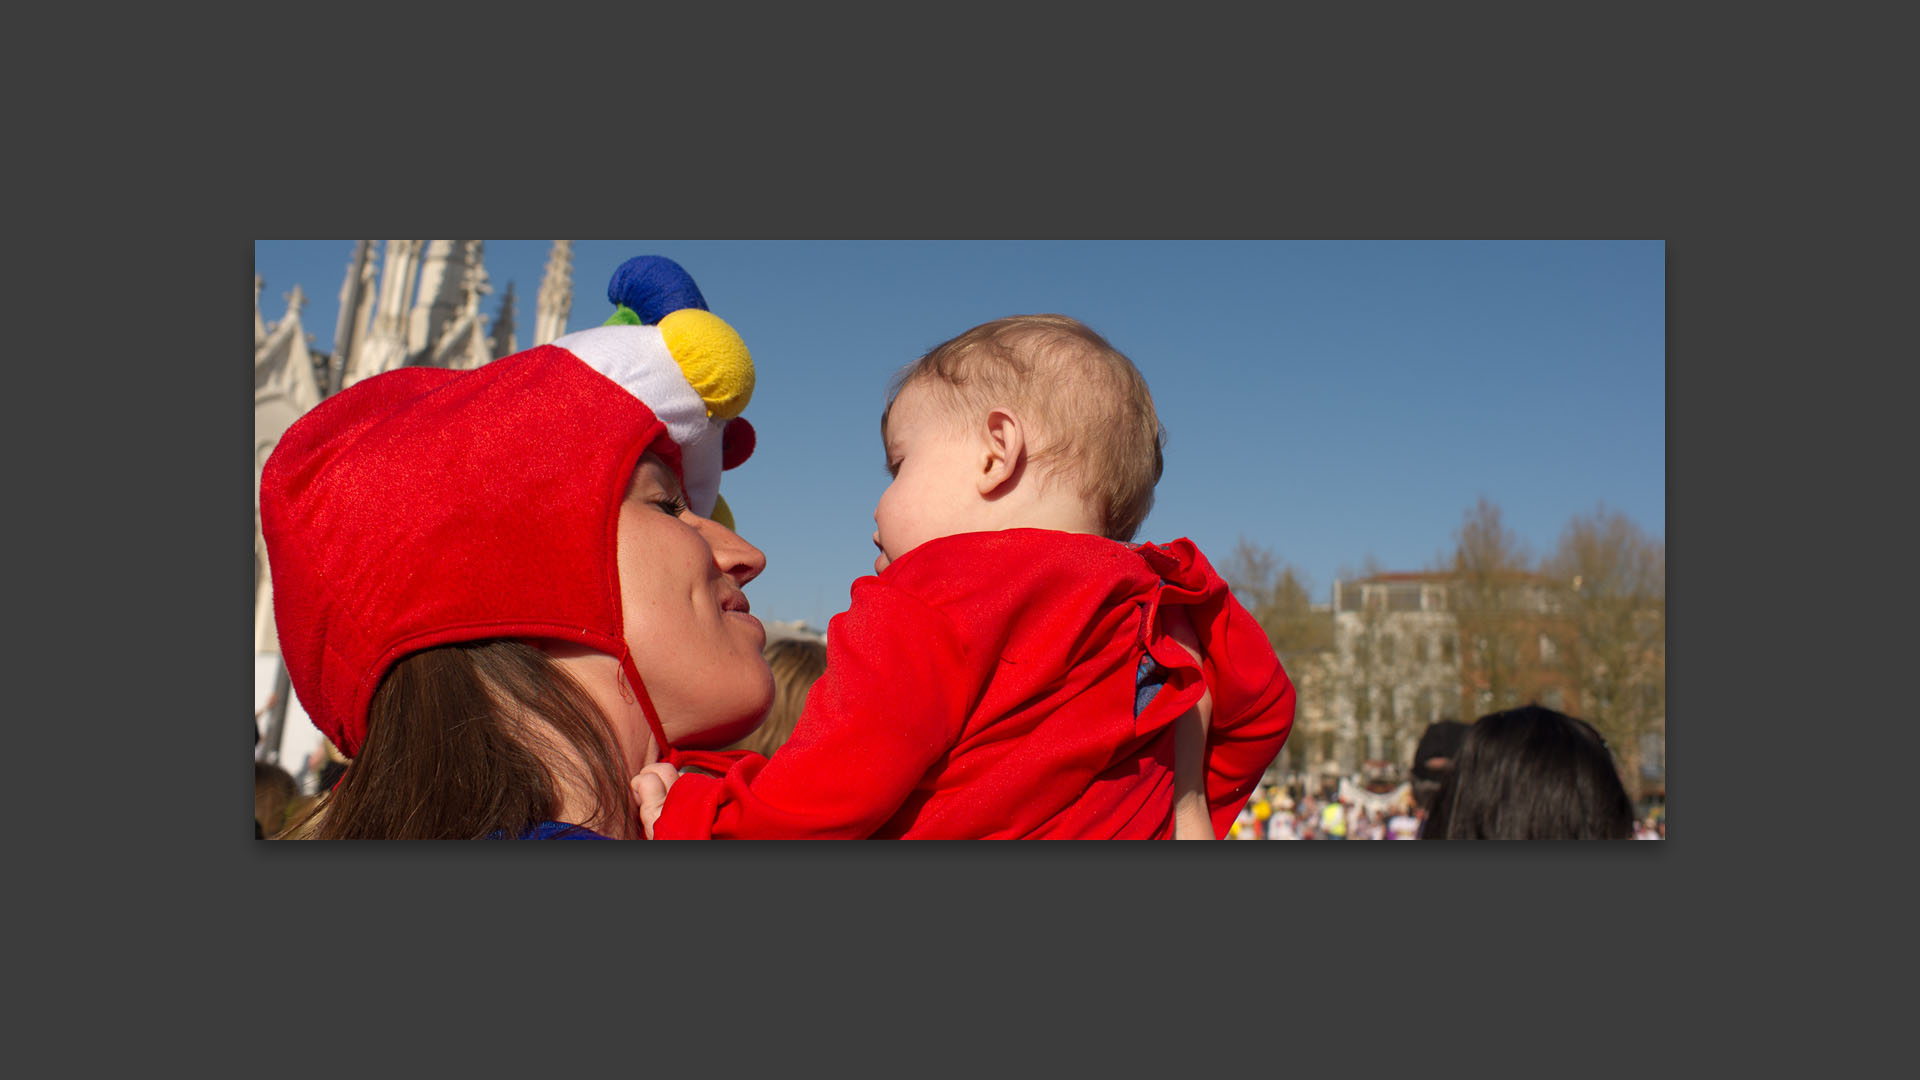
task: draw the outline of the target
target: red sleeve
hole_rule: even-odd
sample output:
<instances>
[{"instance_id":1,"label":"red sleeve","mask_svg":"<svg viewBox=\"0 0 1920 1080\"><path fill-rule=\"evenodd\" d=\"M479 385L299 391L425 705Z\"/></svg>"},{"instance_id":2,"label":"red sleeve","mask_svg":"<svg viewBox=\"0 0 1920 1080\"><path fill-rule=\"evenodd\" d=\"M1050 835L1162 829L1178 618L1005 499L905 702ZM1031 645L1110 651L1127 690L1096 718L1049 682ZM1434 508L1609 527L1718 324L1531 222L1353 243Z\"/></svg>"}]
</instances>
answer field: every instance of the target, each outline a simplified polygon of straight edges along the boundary
<instances>
[{"instance_id":1,"label":"red sleeve","mask_svg":"<svg viewBox=\"0 0 1920 1080\"><path fill-rule=\"evenodd\" d=\"M1185 604L1201 644L1206 682L1214 697L1214 712L1207 743L1206 786L1210 815L1217 837L1223 838L1289 735L1295 712L1295 691L1262 627L1231 593L1231 589L1189 539L1163 546L1146 544L1144 554L1166 582L1159 602ZM1180 653L1170 651L1167 655L1180 663Z\"/></svg>"},{"instance_id":2,"label":"red sleeve","mask_svg":"<svg viewBox=\"0 0 1920 1080\"><path fill-rule=\"evenodd\" d=\"M792 734L771 760L754 756L737 761L722 778L683 774L673 786L654 831L658 839L742 838L862 838L870 835L895 814L930 768L958 740L978 677L968 675L970 659L951 620L914 596L870 577L855 583L850 609L830 622L826 673L814 684Z\"/></svg>"},{"instance_id":3,"label":"red sleeve","mask_svg":"<svg viewBox=\"0 0 1920 1080\"><path fill-rule=\"evenodd\" d=\"M1208 739L1206 784L1209 807L1217 838L1223 838L1290 734L1296 703L1295 690L1263 629L1228 591L1210 630L1201 630L1208 685L1215 688L1215 712Z\"/></svg>"}]
</instances>

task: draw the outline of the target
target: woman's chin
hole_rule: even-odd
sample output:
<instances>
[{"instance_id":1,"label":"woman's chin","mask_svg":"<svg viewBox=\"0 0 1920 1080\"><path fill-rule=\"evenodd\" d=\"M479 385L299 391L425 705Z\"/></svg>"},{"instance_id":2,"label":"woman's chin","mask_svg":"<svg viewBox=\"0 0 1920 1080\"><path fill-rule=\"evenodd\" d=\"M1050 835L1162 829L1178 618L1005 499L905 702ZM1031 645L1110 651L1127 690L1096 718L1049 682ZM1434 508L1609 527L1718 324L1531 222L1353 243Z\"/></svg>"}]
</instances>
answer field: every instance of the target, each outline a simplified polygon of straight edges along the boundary
<instances>
[{"instance_id":1,"label":"woman's chin","mask_svg":"<svg viewBox=\"0 0 1920 1080\"><path fill-rule=\"evenodd\" d=\"M669 727L668 734L676 748L687 750L701 750L722 749L750 735L760 727L771 709L772 695L770 687L764 706L750 719L681 734L676 733Z\"/></svg>"}]
</instances>

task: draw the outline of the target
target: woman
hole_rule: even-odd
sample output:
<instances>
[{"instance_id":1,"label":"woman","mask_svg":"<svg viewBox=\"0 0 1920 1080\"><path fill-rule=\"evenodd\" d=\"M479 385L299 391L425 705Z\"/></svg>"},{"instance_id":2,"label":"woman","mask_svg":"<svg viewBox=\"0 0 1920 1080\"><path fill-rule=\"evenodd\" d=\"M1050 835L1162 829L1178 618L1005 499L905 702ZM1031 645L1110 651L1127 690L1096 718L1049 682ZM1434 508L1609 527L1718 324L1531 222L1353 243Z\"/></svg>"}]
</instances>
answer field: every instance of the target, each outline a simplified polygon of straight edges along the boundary
<instances>
[{"instance_id":1,"label":"woman","mask_svg":"<svg viewBox=\"0 0 1920 1080\"><path fill-rule=\"evenodd\" d=\"M1420 833L1420 839L1629 839L1632 834L1633 809L1604 741L1590 724L1541 706L1528 706L1484 716L1467 730L1453 766Z\"/></svg>"},{"instance_id":2,"label":"woman","mask_svg":"<svg viewBox=\"0 0 1920 1080\"><path fill-rule=\"evenodd\" d=\"M764 569L764 555L730 531L718 477L752 452L751 429L737 418L752 390L751 358L677 265L654 256L623 265L610 292L620 321L466 371L409 366L367 379L327 399L291 427L262 471L261 518L274 583L276 624L292 684L316 725L353 763L294 835L320 837L636 837L628 779L655 762L723 769L735 754L710 752L751 732L773 700L763 632L741 589Z\"/></svg>"}]
</instances>

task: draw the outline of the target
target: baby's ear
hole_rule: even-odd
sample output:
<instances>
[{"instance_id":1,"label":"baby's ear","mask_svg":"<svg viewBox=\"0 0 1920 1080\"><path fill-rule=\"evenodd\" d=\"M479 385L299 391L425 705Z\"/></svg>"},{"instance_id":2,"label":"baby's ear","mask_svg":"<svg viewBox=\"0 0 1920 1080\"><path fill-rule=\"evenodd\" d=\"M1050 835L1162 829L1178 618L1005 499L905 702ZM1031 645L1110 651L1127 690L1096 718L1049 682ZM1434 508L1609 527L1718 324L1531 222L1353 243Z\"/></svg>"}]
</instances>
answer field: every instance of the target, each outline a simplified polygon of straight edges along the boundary
<instances>
[{"instance_id":1,"label":"baby's ear","mask_svg":"<svg viewBox=\"0 0 1920 1080\"><path fill-rule=\"evenodd\" d=\"M985 447L981 458L982 466L977 482L980 495L989 496L1001 491L1006 484L1019 474L1026 452L1026 435L1024 427L1017 414L1004 407L996 407L987 414L985 425Z\"/></svg>"}]
</instances>

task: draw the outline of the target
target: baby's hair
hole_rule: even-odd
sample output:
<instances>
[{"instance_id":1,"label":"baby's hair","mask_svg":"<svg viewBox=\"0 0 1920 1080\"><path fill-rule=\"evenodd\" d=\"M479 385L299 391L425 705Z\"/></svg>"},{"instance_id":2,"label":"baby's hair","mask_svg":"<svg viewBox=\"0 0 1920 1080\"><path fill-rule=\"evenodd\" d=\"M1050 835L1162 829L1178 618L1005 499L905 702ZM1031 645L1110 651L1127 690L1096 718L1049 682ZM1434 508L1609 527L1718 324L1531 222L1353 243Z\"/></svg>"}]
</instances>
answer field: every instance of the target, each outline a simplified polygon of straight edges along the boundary
<instances>
[{"instance_id":1,"label":"baby's hair","mask_svg":"<svg viewBox=\"0 0 1920 1080\"><path fill-rule=\"evenodd\" d=\"M1124 542L1132 539L1152 507L1154 488L1162 473L1164 436L1146 382L1132 362L1092 328L1061 314L1013 315L977 326L933 348L894 377L882 419L883 439L892 404L906 387L920 381L942 388L945 405L968 419L999 405L1013 405L1029 415L1039 430L1028 463L1047 466L1072 483L1100 516L1103 536Z\"/></svg>"}]
</instances>

